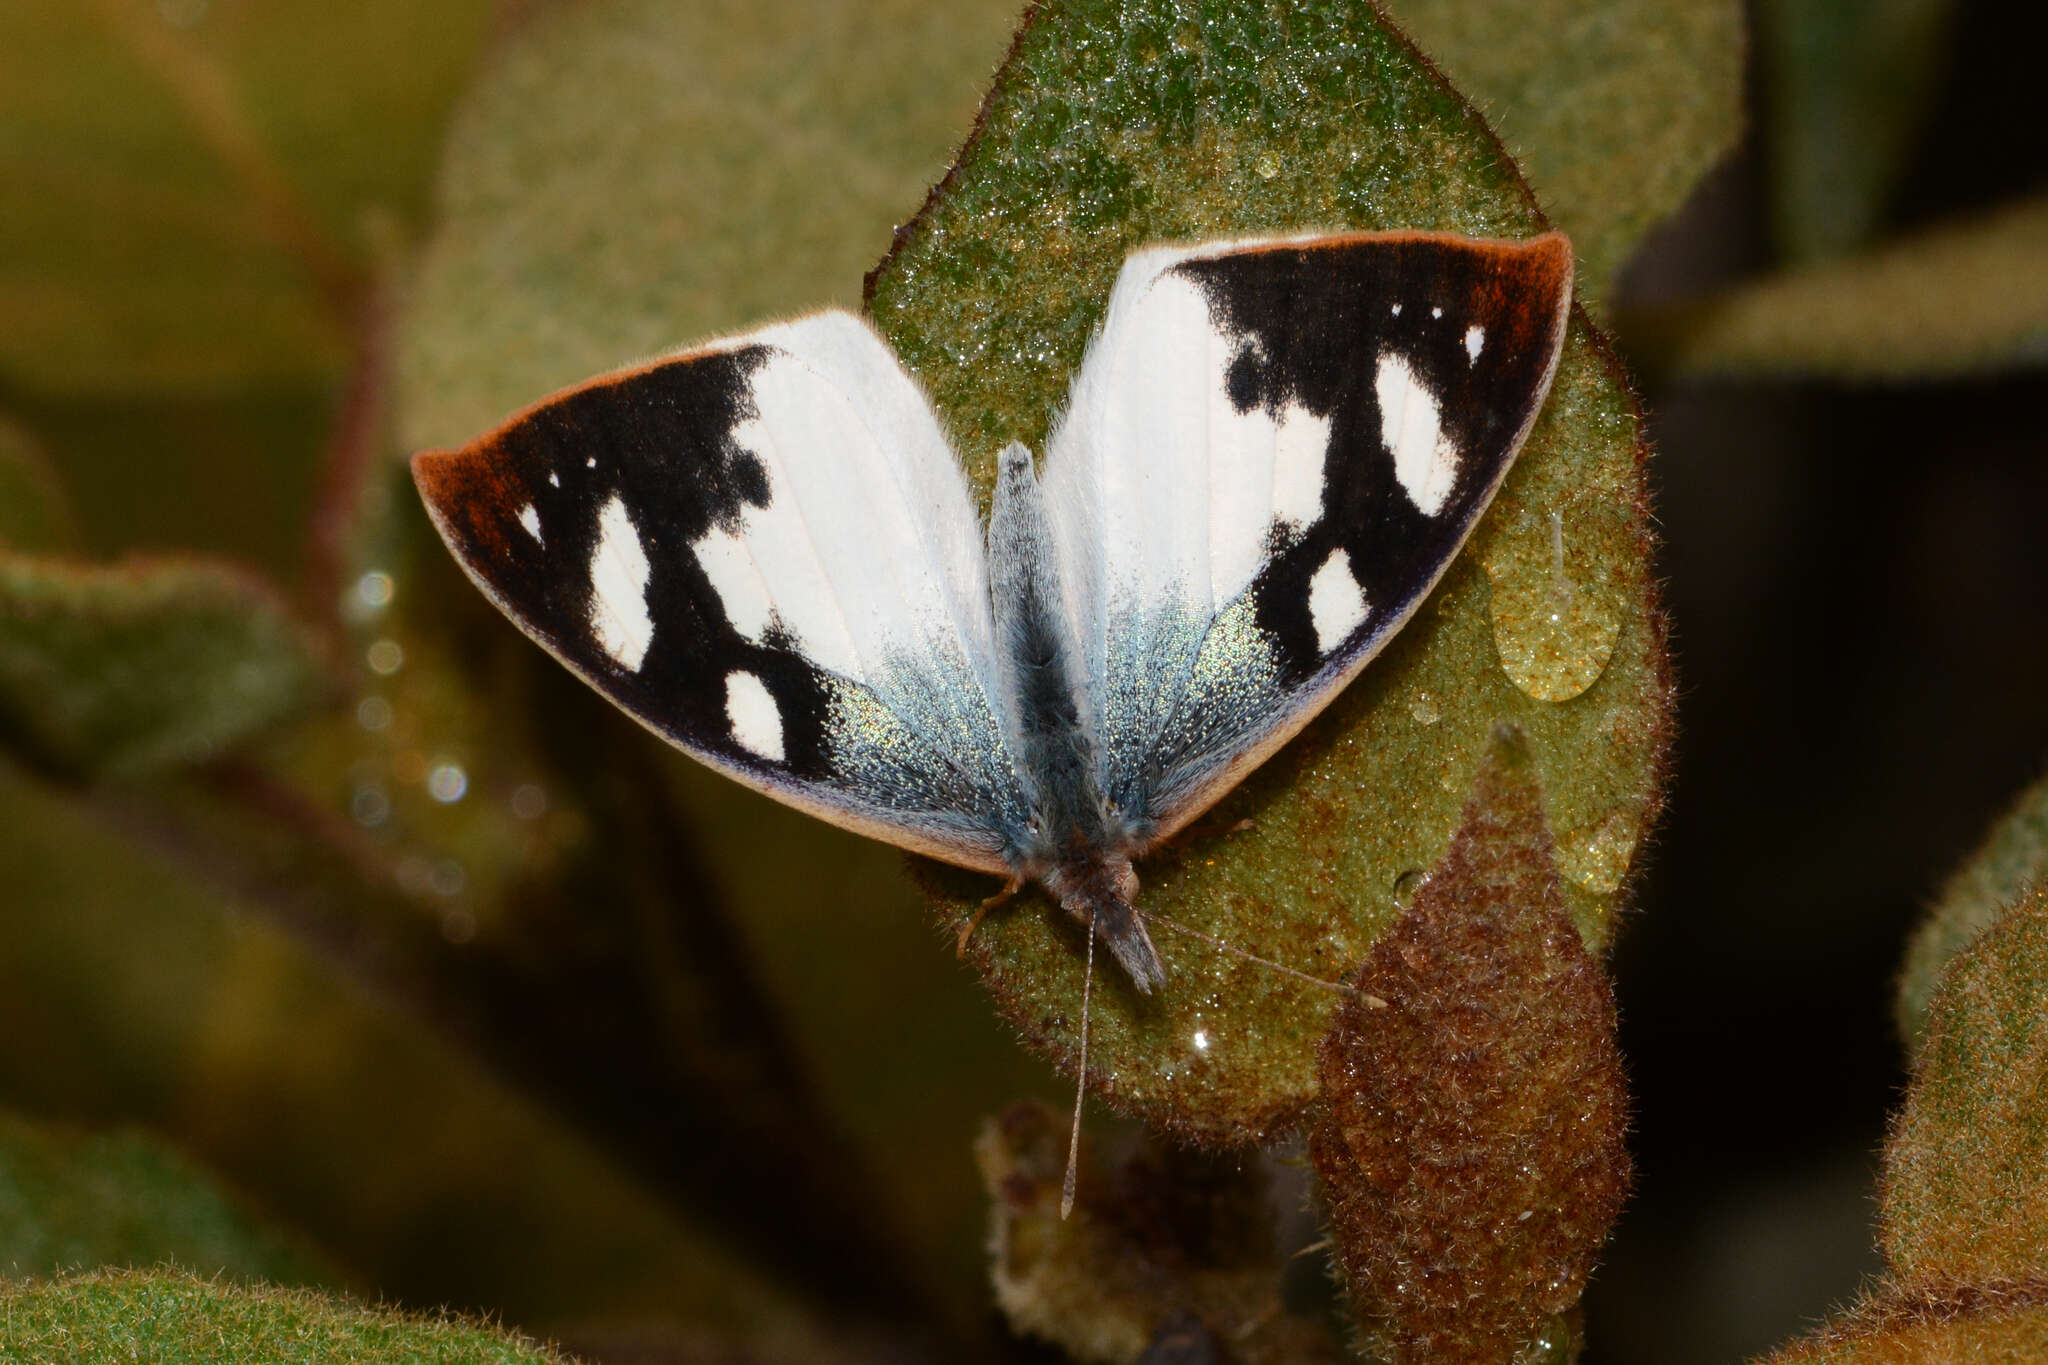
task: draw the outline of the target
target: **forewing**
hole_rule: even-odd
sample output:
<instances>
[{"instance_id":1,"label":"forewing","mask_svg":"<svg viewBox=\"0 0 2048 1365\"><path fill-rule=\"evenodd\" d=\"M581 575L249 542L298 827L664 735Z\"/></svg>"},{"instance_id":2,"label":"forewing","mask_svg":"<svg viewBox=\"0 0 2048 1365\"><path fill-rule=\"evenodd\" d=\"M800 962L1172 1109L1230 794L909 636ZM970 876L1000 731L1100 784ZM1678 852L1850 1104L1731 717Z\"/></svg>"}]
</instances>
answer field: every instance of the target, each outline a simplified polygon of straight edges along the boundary
<instances>
[{"instance_id":1,"label":"forewing","mask_svg":"<svg viewBox=\"0 0 2048 1365\"><path fill-rule=\"evenodd\" d=\"M1573 278L1570 245L1555 233L1522 244L1396 232L1150 249L1127 261L1048 454L1045 478L1069 610L1087 662L1105 786L1121 807L1162 837L1198 815L1317 713L1412 615L1445 571L1499 486L1545 398L1562 343Z\"/></svg>"},{"instance_id":2,"label":"forewing","mask_svg":"<svg viewBox=\"0 0 2048 1365\"><path fill-rule=\"evenodd\" d=\"M467 448L415 456L414 476L437 527L473 581L530 636L632 716L709 765L781 800L869 835L965 866L1004 872L1003 835L1026 817L992 705L992 626L979 528L961 471L926 400L885 344L856 317L829 311L602 378L548 399Z\"/></svg>"}]
</instances>

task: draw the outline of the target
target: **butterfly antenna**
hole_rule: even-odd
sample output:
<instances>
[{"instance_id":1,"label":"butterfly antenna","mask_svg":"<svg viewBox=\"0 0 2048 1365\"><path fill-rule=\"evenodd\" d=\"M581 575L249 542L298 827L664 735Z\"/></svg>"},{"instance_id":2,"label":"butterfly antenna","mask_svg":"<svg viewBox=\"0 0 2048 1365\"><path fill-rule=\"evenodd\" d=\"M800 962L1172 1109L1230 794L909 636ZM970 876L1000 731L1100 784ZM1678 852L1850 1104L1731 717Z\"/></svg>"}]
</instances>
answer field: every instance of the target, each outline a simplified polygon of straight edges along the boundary
<instances>
[{"instance_id":1,"label":"butterfly antenna","mask_svg":"<svg viewBox=\"0 0 2048 1365\"><path fill-rule=\"evenodd\" d=\"M1346 983L1320 978L1250 952L1156 913L1137 909L1134 905L1133 911L1141 918L1203 941L1222 952L1260 964L1280 973L1335 992L1360 996L1369 1006L1384 1007L1386 1002Z\"/></svg>"},{"instance_id":2,"label":"butterfly antenna","mask_svg":"<svg viewBox=\"0 0 2048 1365\"><path fill-rule=\"evenodd\" d=\"M1086 1076L1094 945L1094 916L1091 908L1088 930L1088 943L1084 969L1084 991L1081 1021L1080 1056L1075 1105L1067 1164L1063 1185L1061 1216L1063 1221L1069 1217L1075 1202L1079 1143Z\"/></svg>"}]
</instances>

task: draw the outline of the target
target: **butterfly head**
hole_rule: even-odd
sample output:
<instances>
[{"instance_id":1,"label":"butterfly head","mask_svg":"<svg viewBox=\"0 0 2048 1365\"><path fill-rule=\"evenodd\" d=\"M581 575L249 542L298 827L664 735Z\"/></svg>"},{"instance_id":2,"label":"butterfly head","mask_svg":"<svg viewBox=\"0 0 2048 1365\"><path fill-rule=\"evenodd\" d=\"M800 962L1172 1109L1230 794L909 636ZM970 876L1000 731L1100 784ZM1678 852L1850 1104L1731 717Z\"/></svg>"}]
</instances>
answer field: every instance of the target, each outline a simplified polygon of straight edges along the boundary
<instances>
[{"instance_id":1,"label":"butterfly head","mask_svg":"<svg viewBox=\"0 0 2048 1365\"><path fill-rule=\"evenodd\" d=\"M1129 857L1107 852L1086 860L1059 865L1045 879L1048 888L1057 896L1063 908L1099 937L1141 992L1149 994L1154 986L1164 986L1167 974L1133 906L1139 883Z\"/></svg>"}]
</instances>

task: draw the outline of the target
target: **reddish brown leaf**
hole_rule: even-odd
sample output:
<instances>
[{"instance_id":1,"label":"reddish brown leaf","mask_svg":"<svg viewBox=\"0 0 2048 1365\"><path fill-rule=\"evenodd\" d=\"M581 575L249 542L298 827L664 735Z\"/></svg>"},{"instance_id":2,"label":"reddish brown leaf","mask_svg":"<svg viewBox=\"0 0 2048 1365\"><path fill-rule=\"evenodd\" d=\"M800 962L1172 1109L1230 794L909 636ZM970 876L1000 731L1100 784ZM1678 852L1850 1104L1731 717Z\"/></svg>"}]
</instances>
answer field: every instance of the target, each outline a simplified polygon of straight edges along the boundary
<instances>
[{"instance_id":1,"label":"reddish brown leaf","mask_svg":"<svg viewBox=\"0 0 2048 1365\"><path fill-rule=\"evenodd\" d=\"M1326 1190L1339 1258L1369 1332L1391 1361L1507 1362L1576 1303L1629 1184L1625 1088L1609 982L1566 911L1538 787L1515 741L1503 740L1480 773L1454 840L1402 921L1372 947L1320 1051L1326 1110L1311 1134L1311 1151Z\"/></svg>"}]
</instances>

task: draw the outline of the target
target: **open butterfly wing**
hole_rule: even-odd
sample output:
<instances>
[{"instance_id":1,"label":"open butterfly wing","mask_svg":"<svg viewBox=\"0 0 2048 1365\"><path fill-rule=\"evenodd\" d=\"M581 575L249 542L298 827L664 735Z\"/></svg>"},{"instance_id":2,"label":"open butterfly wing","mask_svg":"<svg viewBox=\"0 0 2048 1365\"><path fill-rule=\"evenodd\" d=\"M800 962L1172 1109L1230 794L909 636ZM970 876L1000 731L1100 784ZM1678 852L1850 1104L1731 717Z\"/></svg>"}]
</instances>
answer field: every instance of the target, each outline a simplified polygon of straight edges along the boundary
<instances>
[{"instance_id":1,"label":"open butterfly wing","mask_svg":"<svg viewBox=\"0 0 2048 1365\"><path fill-rule=\"evenodd\" d=\"M979 526L960 470L927 401L884 343L854 316L829 311L595 380L544 401L468 447L414 457L414 476L438 529L477 586L530 636L636 719L711 766L780 800L869 836L967 867L1006 873L1003 832L1028 818L992 705L993 631Z\"/></svg>"},{"instance_id":2,"label":"open butterfly wing","mask_svg":"<svg viewBox=\"0 0 2048 1365\"><path fill-rule=\"evenodd\" d=\"M1543 403L1560 354L1571 295L1572 252L1559 234L1514 244L1427 233L1385 233L1155 248L1127 261L1047 456L1045 482L1070 615L1088 671L1105 789L1158 839L1191 821L1310 720L1410 617L1443 574L1495 493Z\"/></svg>"}]
</instances>

